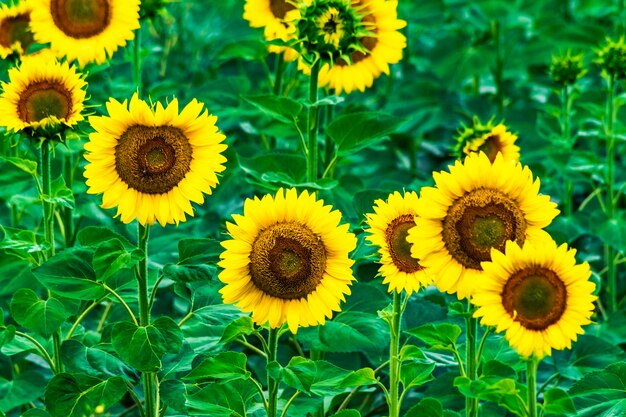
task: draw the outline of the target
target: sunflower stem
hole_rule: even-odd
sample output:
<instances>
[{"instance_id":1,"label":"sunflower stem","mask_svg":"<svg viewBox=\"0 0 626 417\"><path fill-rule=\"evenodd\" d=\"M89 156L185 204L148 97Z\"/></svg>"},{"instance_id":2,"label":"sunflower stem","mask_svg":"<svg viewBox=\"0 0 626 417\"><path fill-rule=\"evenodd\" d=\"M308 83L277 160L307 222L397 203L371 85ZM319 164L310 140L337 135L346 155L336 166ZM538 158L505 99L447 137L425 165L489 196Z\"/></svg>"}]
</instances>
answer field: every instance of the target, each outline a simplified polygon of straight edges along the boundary
<instances>
[{"instance_id":1,"label":"sunflower stem","mask_svg":"<svg viewBox=\"0 0 626 417\"><path fill-rule=\"evenodd\" d=\"M62 213L64 235L64 246L67 248L72 246L74 241L73 212L72 208L64 207ZM73 187L73 153L66 153L64 156L63 172L66 185L70 191Z\"/></svg>"},{"instance_id":2,"label":"sunflower stem","mask_svg":"<svg viewBox=\"0 0 626 417\"><path fill-rule=\"evenodd\" d=\"M318 99L318 79L320 67L320 60L318 59L311 68L309 95L310 106L308 112L308 143L307 166L307 182L316 182L317 178L317 169L318 147L317 143L318 123L318 107L316 103Z\"/></svg>"},{"instance_id":3,"label":"sunflower stem","mask_svg":"<svg viewBox=\"0 0 626 417\"><path fill-rule=\"evenodd\" d=\"M537 403L536 399L537 395L536 386L536 378L538 363L538 359L533 355L527 361L527 377L528 399L528 405L529 417L537 417Z\"/></svg>"},{"instance_id":4,"label":"sunflower stem","mask_svg":"<svg viewBox=\"0 0 626 417\"><path fill-rule=\"evenodd\" d=\"M43 209L43 223L45 240L51 245L46 255L51 258L55 253L54 224L54 208L53 204L50 200L51 192L51 147L53 142L47 139L44 139L40 148L40 160L42 184L42 193L41 197Z\"/></svg>"},{"instance_id":5,"label":"sunflower stem","mask_svg":"<svg viewBox=\"0 0 626 417\"><path fill-rule=\"evenodd\" d=\"M568 149L569 154L573 148L574 144L571 137L570 123L571 111L570 113L571 105L571 101L569 93L569 85L563 85L561 92L561 101L562 133L563 139ZM573 183L569 175L565 174L564 189L564 210L567 217L571 217L573 213Z\"/></svg>"},{"instance_id":6,"label":"sunflower stem","mask_svg":"<svg viewBox=\"0 0 626 417\"><path fill-rule=\"evenodd\" d=\"M137 88L137 93L139 97L141 97L143 84L142 82L141 55L141 26L136 30L134 43L133 48L133 80Z\"/></svg>"},{"instance_id":7,"label":"sunflower stem","mask_svg":"<svg viewBox=\"0 0 626 417\"><path fill-rule=\"evenodd\" d=\"M283 75L285 67L284 53L278 53L276 59L275 72L275 76L273 86L273 93L278 96L282 95L282 83Z\"/></svg>"},{"instance_id":8,"label":"sunflower stem","mask_svg":"<svg viewBox=\"0 0 626 417\"><path fill-rule=\"evenodd\" d=\"M267 378L268 392L268 402L267 413L268 417L277 417L278 384L278 382L268 373ZM276 361L277 353L279 329L277 328L270 328L268 338L268 343L267 362L268 366Z\"/></svg>"},{"instance_id":9,"label":"sunflower stem","mask_svg":"<svg viewBox=\"0 0 626 417\"><path fill-rule=\"evenodd\" d=\"M150 312L148 284L148 245L150 229L148 225L145 226L138 223L138 248L144 253L144 257L140 260L137 271L138 291L138 299L140 314L140 320L139 325L146 328L150 323ZM157 375L153 372L142 372L142 380L144 388L145 412L146 417L158 417L158 412L159 408L158 401L158 396L156 392L156 387L158 384Z\"/></svg>"},{"instance_id":10,"label":"sunflower stem","mask_svg":"<svg viewBox=\"0 0 626 417\"><path fill-rule=\"evenodd\" d=\"M606 213L609 220L614 218L616 202L614 198L614 188L615 174L614 170L615 162L615 138L613 129L615 118L615 93L616 85L614 75L609 75L607 80L608 86L608 93L606 107L605 133L606 137L606 164L607 168L606 173ZM611 313L617 311L617 269L615 263L615 252L613 247L606 242L604 246L605 257L605 261L607 265L607 278L608 308Z\"/></svg>"},{"instance_id":11,"label":"sunflower stem","mask_svg":"<svg viewBox=\"0 0 626 417\"><path fill-rule=\"evenodd\" d=\"M395 290L393 293L393 311L390 323L390 354L389 370L390 376L389 399L389 417L399 417L401 406L399 394L400 372L401 361L399 356L400 332L402 309L401 294Z\"/></svg>"},{"instance_id":12,"label":"sunflower stem","mask_svg":"<svg viewBox=\"0 0 626 417\"><path fill-rule=\"evenodd\" d=\"M477 378L477 359L476 355L477 351L477 319L473 317L473 305L468 300L468 314L466 318L466 364L467 376L471 381L475 381ZM474 398L466 397L466 417L476 417L478 414L478 399Z\"/></svg>"}]
</instances>

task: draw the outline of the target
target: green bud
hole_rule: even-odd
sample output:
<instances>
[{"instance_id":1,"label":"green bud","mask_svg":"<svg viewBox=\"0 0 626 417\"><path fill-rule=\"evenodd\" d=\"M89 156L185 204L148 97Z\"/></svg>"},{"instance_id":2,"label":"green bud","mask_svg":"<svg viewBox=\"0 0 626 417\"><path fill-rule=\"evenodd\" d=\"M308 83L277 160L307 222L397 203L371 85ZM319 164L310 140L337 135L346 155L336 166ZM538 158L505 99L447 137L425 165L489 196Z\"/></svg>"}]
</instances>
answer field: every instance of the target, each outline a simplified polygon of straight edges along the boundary
<instances>
[{"instance_id":1,"label":"green bud","mask_svg":"<svg viewBox=\"0 0 626 417\"><path fill-rule=\"evenodd\" d=\"M565 55L556 56L552 55L552 63L549 72L552 80L561 87L575 84L576 81L584 76L587 72L584 66L584 56L582 53L573 55L569 49Z\"/></svg>"},{"instance_id":2,"label":"green bud","mask_svg":"<svg viewBox=\"0 0 626 417\"><path fill-rule=\"evenodd\" d=\"M595 62L600 65L604 73L617 79L626 78L626 44L623 36L616 41L612 40L611 38L607 38L603 47L596 51L597 55Z\"/></svg>"}]
</instances>

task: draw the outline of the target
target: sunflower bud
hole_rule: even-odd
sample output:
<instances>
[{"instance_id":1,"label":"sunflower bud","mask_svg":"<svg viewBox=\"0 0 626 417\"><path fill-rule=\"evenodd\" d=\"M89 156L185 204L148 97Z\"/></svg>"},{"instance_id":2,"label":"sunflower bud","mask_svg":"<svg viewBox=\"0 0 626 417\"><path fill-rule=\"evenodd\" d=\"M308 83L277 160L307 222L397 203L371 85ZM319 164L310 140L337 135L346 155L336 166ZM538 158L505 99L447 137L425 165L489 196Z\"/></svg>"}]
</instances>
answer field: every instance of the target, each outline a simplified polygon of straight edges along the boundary
<instances>
[{"instance_id":1,"label":"sunflower bud","mask_svg":"<svg viewBox=\"0 0 626 417\"><path fill-rule=\"evenodd\" d=\"M454 148L454 154L457 159L462 159L473 153L485 153L492 163L495 161L497 155L501 153L505 160L519 161L519 147L514 144L517 139L516 135L508 131L507 127L502 123L495 125L492 118L484 125L475 115L470 126L463 125L458 134Z\"/></svg>"},{"instance_id":2,"label":"sunflower bud","mask_svg":"<svg viewBox=\"0 0 626 417\"><path fill-rule=\"evenodd\" d=\"M604 46L599 50L597 50L597 58L595 62L600 65L604 73L617 79L621 79L626 78L626 45L624 37L620 37L617 41L607 38Z\"/></svg>"},{"instance_id":3,"label":"sunflower bud","mask_svg":"<svg viewBox=\"0 0 626 417\"><path fill-rule=\"evenodd\" d=\"M551 79L558 85L562 87L575 84L576 81L584 76L587 72L584 66L584 57L583 53L574 55L568 50L565 55L557 56L552 56L552 63L549 70Z\"/></svg>"}]
</instances>

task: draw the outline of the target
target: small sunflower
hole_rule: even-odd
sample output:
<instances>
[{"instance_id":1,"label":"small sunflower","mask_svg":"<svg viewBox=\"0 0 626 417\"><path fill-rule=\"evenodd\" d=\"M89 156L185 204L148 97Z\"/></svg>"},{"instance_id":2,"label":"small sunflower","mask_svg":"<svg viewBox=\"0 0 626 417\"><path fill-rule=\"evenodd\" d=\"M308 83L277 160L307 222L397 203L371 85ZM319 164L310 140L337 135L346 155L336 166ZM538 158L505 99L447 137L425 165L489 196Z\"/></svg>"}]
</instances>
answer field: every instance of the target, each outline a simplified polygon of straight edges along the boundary
<instances>
[{"instance_id":1,"label":"small sunflower","mask_svg":"<svg viewBox=\"0 0 626 417\"><path fill-rule=\"evenodd\" d=\"M41 43L50 43L51 49L61 56L66 56L68 60L78 60L80 67L92 62L100 64L106 61L118 48L134 38L133 30L139 29L139 0L30 0L32 5L31 26L37 41Z\"/></svg>"},{"instance_id":2,"label":"small sunflower","mask_svg":"<svg viewBox=\"0 0 626 417\"><path fill-rule=\"evenodd\" d=\"M372 86L374 80L383 73L389 74L389 65L397 63L401 60L403 50L406 46L406 37L398 31L406 26L406 22L397 18L397 1L377 0L352 0L352 7L357 10L361 17L362 25L366 29L366 33L358 38L359 48L352 51L348 57L339 58L333 63L326 63L321 67L319 77L319 85L329 87L335 90L336 94L340 94L344 91L350 93L356 90L362 91Z\"/></svg>"},{"instance_id":3,"label":"small sunflower","mask_svg":"<svg viewBox=\"0 0 626 417\"><path fill-rule=\"evenodd\" d=\"M299 12L295 5L289 0L246 0L243 17L248 21L251 27L258 28L264 28L264 36L267 41L279 40L286 41L294 39L295 33L295 27L293 22L298 18ZM269 45L268 50L272 53L284 53L285 61L292 61L296 59L298 55L297 51L291 48L277 45Z\"/></svg>"},{"instance_id":4,"label":"small sunflower","mask_svg":"<svg viewBox=\"0 0 626 417\"><path fill-rule=\"evenodd\" d=\"M374 212L366 215L369 228L367 239L373 244L379 247L380 263L379 273L384 277L383 284L389 284L389 292L393 291L400 292L404 290L409 295L423 286L427 286L431 282L424 269L415 258L411 256L409 244L406 240L409 229L415 226L414 218L417 214L415 208L419 199L415 192L406 192L402 196L398 191L388 196L387 202L380 199L375 201Z\"/></svg>"},{"instance_id":5,"label":"small sunflower","mask_svg":"<svg viewBox=\"0 0 626 417\"><path fill-rule=\"evenodd\" d=\"M518 137L514 134L508 131L506 126L502 123L494 126L493 119L483 125L478 118L474 116L471 126L465 126L460 132L456 140L455 155L459 160L470 154L484 152L493 164L498 153L502 153L504 160L509 161L519 161L520 153L520 148L515 143Z\"/></svg>"},{"instance_id":6,"label":"small sunflower","mask_svg":"<svg viewBox=\"0 0 626 417\"><path fill-rule=\"evenodd\" d=\"M547 233L543 230L559 212L548 196L539 195L539 179L534 181L531 170L518 163L513 164L504 160L500 153L492 163L484 153L473 153L466 158L464 162L458 161L447 172L433 173L436 187L423 187L417 207L416 226L409 230L407 239L411 244L411 254L425 267L439 289L451 293L456 292L459 299L467 298L473 293L473 287L482 274L481 262L491 260L491 248L503 250L507 241L514 241L521 245L526 241L545 237Z\"/></svg>"},{"instance_id":7,"label":"small sunflower","mask_svg":"<svg viewBox=\"0 0 626 417\"><path fill-rule=\"evenodd\" d=\"M5 4L0 5L0 58L4 59L14 52L24 55L28 48L33 42L33 36L29 28L31 8L26 1L23 1L14 6L8 6Z\"/></svg>"},{"instance_id":8,"label":"small sunflower","mask_svg":"<svg viewBox=\"0 0 626 417\"><path fill-rule=\"evenodd\" d=\"M475 283L476 289L472 297L472 302L479 307L474 315L481 318L481 324L496 327L497 332L506 331L506 337L512 347L523 357L551 355L551 349L571 348L571 342L577 340L577 335L583 333L581 326L590 323L590 318L594 308L593 302L597 297L593 295L595 284L588 280L591 273L588 263L576 264L575 250L568 250L566 243L558 247L554 241L550 239L536 244L529 242L521 248L514 242L508 241L504 253L496 250L492 251L491 262L483 262L484 275L481 280Z\"/></svg>"},{"instance_id":9,"label":"small sunflower","mask_svg":"<svg viewBox=\"0 0 626 417\"><path fill-rule=\"evenodd\" d=\"M159 102L154 109L135 94L130 101L119 102L111 98L106 106L110 116L93 116L88 119L94 130L85 146L87 163L84 175L91 194L103 194L103 208L117 207L117 214L125 224L137 218L140 224L154 224L156 220L162 225L186 221L186 214L193 216L193 209L190 202L202 204L204 200L203 194L210 194L218 182L217 174L225 169L226 158L221 154L227 147L223 142L225 136L219 132L215 123L218 118L203 110L203 104L193 100L179 113L178 101L174 98L165 109Z\"/></svg>"},{"instance_id":10,"label":"small sunflower","mask_svg":"<svg viewBox=\"0 0 626 417\"><path fill-rule=\"evenodd\" d=\"M0 125L5 126L11 130L18 131L27 128L35 129L53 127L60 125L73 126L83 119L82 112L86 93L84 89L86 83L81 75L71 66L66 62L60 63L48 52L24 58L20 66L9 69L9 83L2 83L3 92L0 98Z\"/></svg>"},{"instance_id":11,"label":"small sunflower","mask_svg":"<svg viewBox=\"0 0 626 417\"><path fill-rule=\"evenodd\" d=\"M296 333L299 326L306 327L325 323L325 318L331 318L333 311L340 311L340 303L350 291L349 287L354 279L351 270L353 262L347 255L356 247L356 238L349 230L349 224L339 225L341 213L316 198L315 194L303 191L299 196L294 188L284 192L281 188L274 197L266 195L261 199L246 199L243 216L233 215L234 223L226 223L231 239L221 243L224 248L219 264L223 269L218 278L227 285L220 290L224 303L236 303L243 312L252 312L252 319L259 325L269 322L270 327L277 328L286 322L292 332Z\"/></svg>"}]
</instances>

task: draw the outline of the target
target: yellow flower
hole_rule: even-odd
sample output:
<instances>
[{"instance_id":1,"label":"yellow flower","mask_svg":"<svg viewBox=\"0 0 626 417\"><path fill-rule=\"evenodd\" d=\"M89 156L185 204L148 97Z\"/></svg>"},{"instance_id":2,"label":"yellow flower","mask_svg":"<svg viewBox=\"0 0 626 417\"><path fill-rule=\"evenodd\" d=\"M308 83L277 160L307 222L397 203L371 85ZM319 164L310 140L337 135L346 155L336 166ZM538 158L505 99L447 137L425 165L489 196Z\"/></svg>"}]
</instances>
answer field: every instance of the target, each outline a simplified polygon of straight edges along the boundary
<instances>
[{"instance_id":1,"label":"yellow flower","mask_svg":"<svg viewBox=\"0 0 626 417\"><path fill-rule=\"evenodd\" d=\"M270 327L277 328L286 322L292 332L296 333L299 326L306 327L325 323L325 318L332 318L332 311L340 311L340 303L350 291L349 287L354 279L351 270L353 262L347 255L356 247L356 238L349 230L349 224L339 225L341 213L306 191L298 195L294 188L284 192L281 188L274 197L266 194L261 200L257 198L245 200L243 215L233 215L234 223L226 223L231 239L221 243L224 248L219 264L223 269L218 278L227 285L220 290L224 303L235 303L243 312L251 312L253 321L259 325L269 322Z\"/></svg>"},{"instance_id":2,"label":"yellow flower","mask_svg":"<svg viewBox=\"0 0 626 417\"><path fill-rule=\"evenodd\" d=\"M419 198L415 192L406 192L402 196L398 191L388 196L387 201L375 200L374 212L366 215L369 228L367 239L373 244L379 247L380 263L379 273L384 277L383 284L388 284L389 292L395 291L399 293L404 290L409 296L413 291L418 291L420 287L429 285L432 281L427 275L423 267L419 264L418 260L412 257L410 251L410 246L406 239L409 229L415 226L414 218L417 213L415 209Z\"/></svg>"},{"instance_id":3,"label":"yellow flower","mask_svg":"<svg viewBox=\"0 0 626 417\"><path fill-rule=\"evenodd\" d=\"M319 77L319 85L334 89L337 95L343 92L350 93L357 90L362 91L372 86L374 80L383 73L389 74L389 65L399 62L402 57L402 52L406 45L406 38L398 30L406 26L406 22L397 18L397 1L377 0L352 0L352 8L356 9L362 17L362 24L366 31L358 40L360 47L352 51L348 57L340 58L333 63L326 63L321 67Z\"/></svg>"},{"instance_id":4,"label":"yellow flower","mask_svg":"<svg viewBox=\"0 0 626 417\"><path fill-rule=\"evenodd\" d=\"M111 98L107 104L108 116L91 116L88 121L96 131L89 136L89 142L85 144L86 158L89 162L84 173L90 194L103 194L103 208L117 207L117 214L125 224L136 219L142 224L154 224L156 220L162 225L186 221L186 214L193 216L191 202L202 204L204 200L203 194L210 194L218 182L217 174L225 169L226 158L221 153L228 147L221 142L226 138L215 125L217 118L203 109L203 104L193 100L179 113L178 101L174 99L165 109L159 102L153 110L135 94L128 105L127 99L122 104Z\"/></svg>"},{"instance_id":5,"label":"yellow flower","mask_svg":"<svg viewBox=\"0 0 626 417\"><path fill-rule=\"evenodd\" d=\"M267 41L279 40L288 41L294 38L295 34L295 29L294 22L298 19L299 13L298 9L288 0L246 0L243 17L248 21L251 27L258 28L264 28L264 36ZM292 61L296 59L298 55L297 51L291 48L275 45L269 45L268 50L272 53L284 53L285 61Z\"/></svg>"},{"instance_id":6,"label":"yellow flower","mask_svg":"<svg viewBox=\"0 0 626 417\"><path fill-rule=\"evenodd\" d=\"M53 51L60 56L66 56L68 60L78 60L80 67L92 62L100 64L106 61L118 48L134 38L133 30L139 29L139 0L30 0L32 5L31 24L36 40L41 43L50 43Z\"/></svg>"},{"instance_id":7,"label":"yellow flower","mask_svg":"<svg viewBox=\"0 0 626 417\"><path fill-rule=\"evenodd\" d=\"M534 243L528 242L521 248L515 243L508 241L504 253L496 250L492 251L491 262L483 262L484 276L475 283L476 289L472 297L472 302L479 307L473 316L481 318L481 324L496 327L497 332L506 331L505 335L510 344L523 357L551 355L551 349L571 348L571 342L577 340L577 335L583 333L581 326L590 323L590 318L594 308L593 302L597 297L593 295L595 284L589 281L591 273L588 263L576 264L575 250L568 250L566 243L558 247L554 241L550 240Z\"/></svg>"},{"instance_id":8,"label":"yellow flower","mask_svg":"<svg viewBox=\"0 0 626 417\"><path fill-rule=\"evenodd\" d=\"M506 241L514 241L521 245L526 241L545 238L547 234L543 230L559 212L548 196L539 195L539 179L534 181L530 168L504 161L500 153L492 163L484 153L473 153L462 162L458 161L447 172L433 173L436 187L423 187L417 207L416 226L409 230L407 239L411 244L411 254L425 267L439 289L451 293L456 292L459 299L467 298L472 294L475 283L481 279L483 273L480 262L491 260L491 249L504 250Z\"/></svg>"},{"instance_id":9,"label":"yellow flower","mask_svg":"<svg viewBox=\"0 0 626 417\"><path fill-rule=\"evenodd\" d=\"M20 67L9 69L9 83L2 83L3 92L0 98L0 125L5 126L11 130L17 131L27 128L40 128L55 127L61 124L69 126L73 126L83 119L81 113L86 94L84 88L86 84L81 75L71 66L67 62L59 63L54 56L48 53L43 53L24 58Z\"/></svg>"},{"instance_id":10,"label":"yellow flower","mask_svg":"<svg viewBox=\"0 0 626 417\"><path fill-rule=\"evenodd\" d=\"M29 27L31 8L25 0L14 6L8 6L5 4L0 5L0 58L4 59L14 52L24 55L28 48L33 42L33 36Z\"/></svg>"},{"instance_id":11,"label":"yellow flower","mask_svg":"<svg viewBox=\"0 0 626 417\"><path fill-rule=\"evenodd\" d=\"M468 155L472 153L482 152L486 154L491 162L494 162L498 153L502 153L504 161L519 161L520 154L519 152L520 148L514 143L517 139L517 135L507 131L507 127L503 124L499 124L491 129L489 132L481 134L475 137L468 137L463 146L463 154Z\"/></svg>"}]
</instances>

